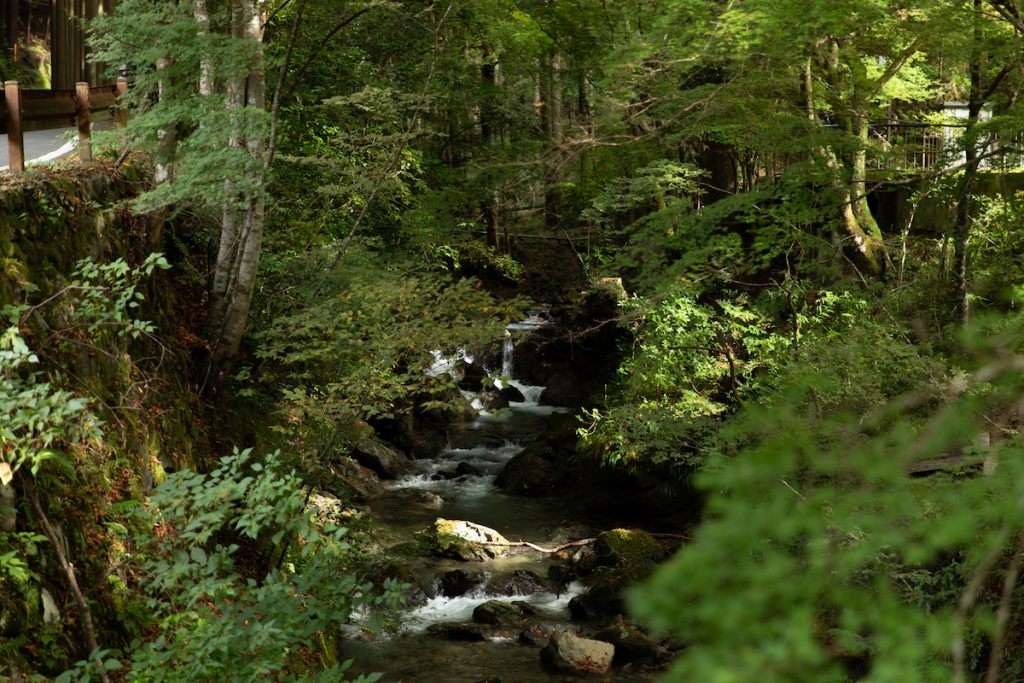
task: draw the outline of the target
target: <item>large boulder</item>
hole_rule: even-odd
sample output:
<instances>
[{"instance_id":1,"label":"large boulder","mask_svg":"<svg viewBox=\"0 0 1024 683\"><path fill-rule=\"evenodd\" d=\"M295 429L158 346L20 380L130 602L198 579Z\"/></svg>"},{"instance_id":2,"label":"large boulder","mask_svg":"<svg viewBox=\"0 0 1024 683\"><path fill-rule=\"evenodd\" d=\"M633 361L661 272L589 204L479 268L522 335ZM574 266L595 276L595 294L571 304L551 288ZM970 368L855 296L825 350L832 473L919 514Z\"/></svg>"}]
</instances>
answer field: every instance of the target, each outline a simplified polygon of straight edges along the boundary
<instances>
[{"instance_id":1,"label":"large boulder","mask_svg":"<svg viewBox=\"0 0 1024 683\"><path fill-rule=\"evenodd\" d=\"M491 594L508 596L525 595L531 595L550 590L548 583L537 573L527 570L517 570L509 574L502 574L495 576L487 583L486 588L487 593Z\"/></svg>"},{"instance_id":2,"label":"large boulder","mask_svg":"<svg viewBox=\"0 0 1024 683\"><path fill-rule=\"evenodd\" d=\"M496 478L494 483L497 487L510 493L521 494L534 494L551 492L558 487L564 475L545 454L545 444L535 442L508 461Z\"/></svg>"},{"instance_id":3,"label":"large boulder","mask_svg":"<svg viewBox=\"0 0 1024 683\"><path fill-rule=\"evenodd\" d=\"M364 503L381 496L385 492L378 476L371 470L361 465L349 457L338 457L328 464L326 477L323 484L323 488L338 497L360 503Z\"/></svg>"},{"instance_id":4,"label":"large boulder","mask_svg":"<svg viewBox=\"0 0 1024 683\"><path fill-rule=\"evenodd\" d=\"M373 471L384 479L395 479L410 472L412 468L407 456L393 447L375 438L370 437L360 442L353 448L352 457L363 466Z\"/></svg>"},{"instance_id":5,"label":"large boulder","mask_svg":"<svg viewBox=\"0 0 1024 683\"><path fill-rule=\"evenodd\" d=\"M554 406L572 408L579 407L584 401L586 391L579 385L579 379L575 374L568 372L558 372L548 379L546 386L540 397L540 403Z\"/></svg>"},{"instance_id":6,"label":"large boulder","mask_svg":"<svg viewBox=\"0 0 1024 683\"><path fill-rule=\"evenodd\" d=\"M456 569L440 575L435 580L435 584L438 594L450 598L460 597L484 582L484 572L470 572L460 569Z\"/></svg>"},{"instance_id":7,"label":"large boulder","mask_svg":"<svg viewBox=\"0 0 1024 683\"><path fill-rule=\"evenodd\" d=\"M643 665L656 665L662 663L671 656L667 649L660 646L658 642L639 626L631 622L623 620L618 620L594 635L595 639L612 644L615 648L615 664L635 663Z\"/></svg>"},{"instance_id":8,"label":"large boulder","mask_svg":"<svg viewBox=\"0 0 1024 683\"><path fill-rule=\"evenodd\" d=\"M425 428L421 427L417 430L404 430L395 435L395 441L402 449L413 457L419 459L432 458L446 448L448 444L446 429L434 428Z\"/></svg>"},{"instance_id":9,"label":"large boulder","mask_svg":"<svg viewBox=\"0 0 1024 683\"><path fill-rule=\"evenodd\" d=\"M507 402L525 402L526 399L522 391L514 386L509 385L501 388L498 392L501 397Z\"/></svg>"},{"instance_id":10,"label":"large boulder","mask_svg":"<svg viewBox=\"0 0 1024 683\"><path fill-rule=\"evenodd\" d=\"M468 642L478 642L487 640L490 629L478 624L454 623L445 622L433 624L428 627L426 632L430 635L441 639L448 640Z\"/></svg>"},{"instance_id":11,"label":"large boulder","mask_svg":"<svg viewBox=\"0 0 1024 683\"><path fill-rule=\"evenodd\" d=\"M563 630L554 632L546 647L541 650L541 661L548 667L556 671L571 673L605 673L609 671L615 652L614 646L609 643L583 638L569 631Z\"/></svg>"},{"instance_id":12,"label":"large boulder","mask_svg":"<svg viewBox=\"0 0 1024 683\"><path fill-rule=\"evenodd\" d=\"M530 617L536 614L535 610L527 603L522 601L509 602L497 600L490 600L477 606L473 612L473 622L480 624L486 624L506 628L523 628L529 621Z\"/></svg>"},{"instance_id":13,"label":"large boulder","mask_svg":"<svg viewBox=\"0 0 1024 683\"><path fill-rule=\"evenodd\" d=\"M620 528L602 532L597 537L594 547L596 565L615 568L633 578L642 578L650 574L658 562L664 559L664 551L662 546L650 533L640 530Z\"/></svg>"},{"instance_id":14,"label":"large boulder","mask_svg":"<svg viewBox=\"0 0 1024 683\"><path fill-rule=\"evenodd\" d=\"M464 561L481 561L495 558L510 546L510 542L498 532L487 527L467 521L438 518L424 533L429 544L431 553L443 557Z\"/></svg>"},{"instance_id":15,"label":"large boulder","mask_svg":"<svg viewBox=\"0 0 1024 683\"><path fill-rule=\"evenodd\" d=\"M488 374L485 368L480 365L473 363L465 363L460 366L464 374L458 383L459 388L467 391L478 392L482 391L487 384Z\"/></svg>"},{"instance_id":16,"label":"large boulder","mask_svg":"<svg viewBox=\"0 0 1024 683\"><path fill-rule=\"evenodd\" d=\"M486 389L480 392L479 397L480 402L484 409L488 411L494 411L509 407L509 400L499 391L492 389Z\"/></svg>"},{"instance_id":17,"label":"large boulder","mask_svg":"<svg viewBox=\"0 0 1024 683\"><path fill-rule=\"evenodd\" d=\"M618 616L625 613L624 593L629 584L622 576L616 573L601 573L592 578L588 587L585 592L571 599L568 606L572 619L580 621L587 621Z\"/></svg>"}]
</instances>

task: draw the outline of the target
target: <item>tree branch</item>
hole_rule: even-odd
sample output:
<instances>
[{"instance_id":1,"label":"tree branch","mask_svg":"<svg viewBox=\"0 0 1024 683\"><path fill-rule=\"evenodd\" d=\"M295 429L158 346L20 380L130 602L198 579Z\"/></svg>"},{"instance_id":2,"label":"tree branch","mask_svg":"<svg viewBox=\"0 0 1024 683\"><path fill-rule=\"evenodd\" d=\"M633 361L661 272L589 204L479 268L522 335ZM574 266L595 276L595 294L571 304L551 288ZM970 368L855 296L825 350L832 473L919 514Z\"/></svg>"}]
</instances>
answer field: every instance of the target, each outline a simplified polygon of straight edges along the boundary
<instances>
[{"instance_id":1,"label":"tree branch","mask_svg":"<svg viewBox=\"0 0 1024 683\"><path fill-rule=\"evenodd\" d=\"M45 534L53 547L59 562L65 573L70 588L82 612L87 641L91 656L96 655L95 663L102 683L110 683L108 675L101 658L98 654L98 645L90 608L78 584L74 567L63 551L56 532L45 513L41 505L34 479L30 477L26 481L26 489L33 507L44 529Z\"/></svg>"}]
</instances>

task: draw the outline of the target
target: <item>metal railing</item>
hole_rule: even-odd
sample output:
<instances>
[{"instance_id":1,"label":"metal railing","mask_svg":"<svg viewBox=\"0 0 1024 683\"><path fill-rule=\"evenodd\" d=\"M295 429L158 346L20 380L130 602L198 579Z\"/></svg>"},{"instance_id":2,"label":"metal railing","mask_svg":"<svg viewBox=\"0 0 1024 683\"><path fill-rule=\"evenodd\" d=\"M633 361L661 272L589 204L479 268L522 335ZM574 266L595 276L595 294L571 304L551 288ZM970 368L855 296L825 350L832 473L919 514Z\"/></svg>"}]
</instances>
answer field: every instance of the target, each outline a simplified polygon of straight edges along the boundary
<instances>
[{"instance_id":1,"label":"metal railing","mask_svg":"<svg viewBox=\"0 0 1024 683\"><path fill-rule=\"evenodd\" d=\"M966 163L966 154L962 137L967 124L960 123L886 122L872 122L869 135L873 144L869 156L869 166L876 170L892 170L918 172L955 168ZM978 168L985 170L1005 171L1024 167L1024 136L1003 137L989 132L979 142L979 152L982 158Z\"/></svg>"},{"instance_id":2,"label":"metal railing","mask_svg":"<svg viewBox=\"0 0 1024 683\"><path fill-rule=\"evenodd\" d=\"M5 81L0 96L0 134L6 134L8 139L9 172L22 173L25 167L24 133L30 131L77 128L78 134L78 153L81 164L92 161L91 132L93 121L114 119L119 127L127 125L127 110L123 104L128 85L126 79L119 79L114 86L91 86L83 82L77 83L75 90L23 90L17 81Z\"/></svg>"}]
</instances>

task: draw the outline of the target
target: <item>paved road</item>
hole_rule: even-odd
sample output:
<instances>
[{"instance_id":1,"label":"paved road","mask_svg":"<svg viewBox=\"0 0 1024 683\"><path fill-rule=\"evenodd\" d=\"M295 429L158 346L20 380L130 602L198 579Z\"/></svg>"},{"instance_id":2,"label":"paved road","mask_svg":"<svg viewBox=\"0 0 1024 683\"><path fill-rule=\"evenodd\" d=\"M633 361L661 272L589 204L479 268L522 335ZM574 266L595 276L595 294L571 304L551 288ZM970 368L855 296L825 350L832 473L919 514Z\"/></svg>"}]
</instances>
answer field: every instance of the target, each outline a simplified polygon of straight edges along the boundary
<instances>
[{"instance_id":1,"label":"paved road","mask_svg":"<svg viewBox=\"0 0 1024 683\"><path fill-rule=\"evenodd\" d=\"M41 163L62 157L73 152L77 144L77 128L27 132L24 135L26 163ZM8 144L6 135L0 135L0 170L5 170L8 166Z\"/></svg>"},{"instance_id":2,"label":"paved road","mask_svg":"<svg viewBox=\"0 0 1024 683\"><path fill-rule=\"evenodd\" d=\"M27 164L34 164L43 163L57 159L72 153L77 147L77 128L72 128L40 131L24 132L25 155ZM0 135L0 171L8 168L8 144L6 135ZM113 124L109 121L101 120L93 124L93 130L109 129Z\"/></svg>"}]
</instances>

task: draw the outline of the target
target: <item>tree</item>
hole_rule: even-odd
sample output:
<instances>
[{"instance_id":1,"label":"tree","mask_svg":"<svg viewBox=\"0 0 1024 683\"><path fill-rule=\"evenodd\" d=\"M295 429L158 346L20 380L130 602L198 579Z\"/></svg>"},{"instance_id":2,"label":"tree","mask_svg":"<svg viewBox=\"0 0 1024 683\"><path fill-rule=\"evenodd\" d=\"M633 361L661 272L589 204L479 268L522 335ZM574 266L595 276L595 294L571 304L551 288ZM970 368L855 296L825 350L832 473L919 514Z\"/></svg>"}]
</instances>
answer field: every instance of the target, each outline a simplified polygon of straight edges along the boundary
<instances>
[{"instance_id":1,"label":"tree","mask_svg":"<svg viewBox=\"0 0 1024 683\"><path fill-rule=\"evenodd\" d=\"M637 56L643 67L635 69L631 87L645 103L641 119L658 128L660 135L733 147L741 158L747 189L763 177L770 180L801 157L812 164L803 169L806 177L832 193L836 225L859 268L876 276L885 270L888 258L880 229L868 206L867 157L873 146L869 134L871 117L884 115L895 98L906 105L929 100L939 85L932 70L923 66L924 50L935 31L933 17L943 11L933 3L874 0L870 2L749 2L738 5L685 0L668 4L667 11L647 36Z\"/></svg>"},{"instance_id":2,"label":"tree","mask_svg":"<svg viewBox=\"0 0 1024 683\"><path fill-rule=\"evenodd\" d=\"M219 245L212 280L208 322L212 366L219 369L236 354L245 330L260 258L266 212L266 187L275 151L276 122L291 50L286 49L273 107L268 111L263 39L269 19L286 5L260 0L161 2L157 0L124 0L115 14L98 18L91 27L92 40L98 48L98 58L112 64L126 64L135 76L132 99L136 109L127 133L136 145L154 150L158 171L156 187L139 198L138 209L149 211L190 206L219 214ZM294 27L299 25L305 0L294 7Z\"/></svg>"}]
</instances>

